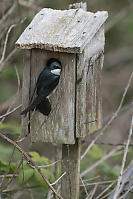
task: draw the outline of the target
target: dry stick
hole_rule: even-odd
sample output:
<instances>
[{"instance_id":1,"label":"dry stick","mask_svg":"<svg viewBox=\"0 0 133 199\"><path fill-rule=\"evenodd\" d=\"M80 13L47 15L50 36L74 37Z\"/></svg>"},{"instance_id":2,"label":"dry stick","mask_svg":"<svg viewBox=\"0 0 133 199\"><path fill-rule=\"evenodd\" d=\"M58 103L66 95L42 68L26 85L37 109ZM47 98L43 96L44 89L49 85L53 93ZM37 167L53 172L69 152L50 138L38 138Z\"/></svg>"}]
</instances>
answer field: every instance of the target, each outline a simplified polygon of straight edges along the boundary
<instances>
[{"instance_id":1,"label":"dry stick","mask_svg":"<svg viewBox=\"0 0 133 199\"><path fill-rule=\"evenodd\" d=\"M96 142L94 143L100 145L104 145L117 146L126 146L126 143L117 143L103 142ZM133 143L130 143L129 146L132 147L133 147Z\"/></svg>"},{"instance_id":2,"label":"dry stick","mask_svg":"<svg viewBox=\"0 0 133 199\"><path fill-rule=\"evenodd\" d=\"M89 197L85 198L88 199L92 199L95 193L98 186L97 183L94 187L94 188L90 194Z\"/></svg>"},{"instance_id":3,"label":"dry stick","mask_svg":"<svg viewBox=\"0 0 133 199\"><path fill-rule=\"evenodd\" d=\"M83 186L86 194L88 198L89 195L86 188L84 181L83 181L81 176L80 175L80 179Z\"/></svg>"},{"instance_id":4,"label":"dry stick","mask_svg":"<svg viewBox=\"0 0 133 199\"><path fill-rule=\"evenodd\" d=\"M10 111L5 114L1 115L0 118L1 119L9 115L14 112L22 106L22 104L20 104L20 105L16 107Z\"/></svg>"},{"instance_id":5,"label":"dry stick","mask_svg":"<svg viewBox=\"0 0 133 199\"><path fill-rule=\"evenodd\" d=\"M119 198L119 199L123 199L133 188L133 186L131 186L130 189L129 189L120 197Z\"/></svg>"},{"instance_id":6,"label":"dry stick","mask_svg":"<svg viewBox=\"0 0 133 199\"><path fill-rule=\"evenodd\" d=\"M14 24L10 26L7 32L4 44L4 46L1 59L0 60L0 65L2 63L5 57L6 47L7 47L7 43L9 36L9 35L11 31L16 25L17 24Z\"/></svg>"},{"instance_id":7,"label":"dry stick","mask_svg":"<svg viewBox=\"0 0 133 199\"><path fill-rule=\"evenodd\" d=\"M98 182L86 183L85 186L87 186L100 185L110 183L113 181L111 180L107 180L109 181L102 181ZM82 187L84 185L79 185Z\"/></svg>"},{"instance_id":8,"label":"dry stick","mask_svg":"<svg viewBox=\"0 0 133 199\"><path fill-rule=\"evenodd\" d=\"M115 154L118 150L122 148L123 147L119 146L117 147L111 151L102 158L99 160L94 164L90 167L81 173L81 177L85 176L86 174L101 164L101 163L109 158Z\"/></svg>"},{"instance_id":9,"label":"dry stick","mask_svg":"<svg viewBox=\"0 0 133 199\"><path fill-rule=\"evenodd\" d=\"M107 199L107 195L108 196L114 191L110 191L110 192L106 194L106 195L99 199Z\"/></svg>"},{"instance_id":10,"label":"dry stick","mask_svg":"<svg viewBox=\"0 0 133 199\"><path fill-rule=\"evenodd\" d=\"M5 175L0 175L0 178L4 178L3 177L9 178L13 176L13 174L9 174ZM14 175L16 177L19 175L16 175L18 174Z\"/></svg>"},{"instance_id":11,"label":"dry stick","mask_svg":"<svg viewBox=\"0 0 133 199\"><path fill-rule=\"evenodd\" d=\"M0 132L0 137L16 147L18 150L24 157L27 161L29 163L36 168L38 172L39 172L43 179L52 191L56 194L58 198L63 199L56 191L45 176L42 172L41 170L29 156L17 143L10 139L6 136L4 135Z\"/></svg>"},{"instance_id":12,"label":"dry stick","mask_svg":"<svg viewBox=\"0 0 133 199\"><path fill-rule=\"evenodd\" d=\"M6 36L3 49L2 56L0 60L0 66L4 60L5 56L6 48L7 48L7 44L9 36L10 33L12 29L18 25L23 23L25 19L24 19L19 22L21 23L13 24L11 25L8 30L6 34ZM0 71L1 73L1 69L0 67Z\"/></svg>"},{"instance_id":13,"label":"dry stick","mask_svg":"<svg viewBox=\"0 0 133 199\"><path fill-rule=\"evenodd\" d=\"M100 199L102 195L106 192L113 186L116 181L117 180L113 181L105 190L104 188L104 191L99 194L96 198L96 199Z\"/></svg>"},{"instance_id":14,"label":"dry stick","mask_svg":"<svg viewBox=\"0 0 133 199\"><path fill-rule=\"evenodd\" d=\"M42 186L38 185L34 185L36 186L23 186L13 189L8 189L1 191L4 193L12 192L16 192L26 189L31 189L40 188Z\"/></svg>"},{"instance_id":15,"label":"dry stick","mask_svg":"<svg viewBox=\"0 0 133 199\"><path fill-rule=\"evenodd\" d=\"M126 95L131 83L131 81L133 77L133 72L132 72L128 81L127 86L126 84L125 90L123 94L122 98L118 107L116 111L112 116L111 118L99 133L95 138L96 139L93 139L91 143L85 151L81 157L81 160L84 158L87 153L95 143L99 137L103 135L105 131L113 121L118 115L118 113L119 113Z\"/></svg>"},{"instance_id":16,"label":"dry stick","mask_svg":"<svg viewBox=\"0 0 133 199\"><path fill-rule=\"evenodd\" d=\"M52 166L61 161L62 160L57 160L59 161L56 161L50 164L42 166L37 166L40 168L46 168ZM34 166L33 168L35 168Z\"/></svg>"},{"instance_id":17,"label":"dry stick","mask_svg":"<svg viewBox=\"0 0 133 199\"><path fill-rule=\"evenodd\" d=\"M118 179L118 181L114 195L114 199L117 199L118 195L119 196L121 189L121 185L122 177L124 170L125 165L127 157L128 150L130 141L131 139L131 137L133 133L132 129L133 131L133 114L132 116L131 124L130 128L127 142L124 152L122 163L121 170L120 171L120 175Z\"/></svg>"},{"instance_id":18,"label":"dry stick","mask_svg":"<svg viewBox=\"0 0 133 199\"><path fill-rule=\"evenodd\" d=\"M17 95L19 93L20 89L20 78L16 65L15 68L17 79L18 84L17 91Z\"/></svg>"},{"instance_id":19,"label":"dry stick","mask_svg":"<svg viewBox=\"0 0 133 199\"><path fill-rule=\"evenodd\" d=\"M92 178L86 179L83 181L86 182L94 180L98 178L100 178L100 176L97 176Z\"/></svg>"},{"instance_id":20,"label":"dry stick","mask_svg":"<svg viewBox=\"0 0 133 199\"><path fill-rule=\"evenodd\" d=\"M67 174L66 173L65 171L56 181L51 184L52 186L58 183L63 176Z\"/></svg>"},{"instance_id":21,"label":"dry stick","mask_svg":"<svg viewBox=\"0 0 133 199\"><path fill-rule=\"evenodd\" d=\"M11 52L6 58L5 61L4 59L2 63L0 63L0 71L1 73L3 69L6 62L8 62L8 61L17 51L17 49L15 47Z\"/></svg>"}]
</instances>

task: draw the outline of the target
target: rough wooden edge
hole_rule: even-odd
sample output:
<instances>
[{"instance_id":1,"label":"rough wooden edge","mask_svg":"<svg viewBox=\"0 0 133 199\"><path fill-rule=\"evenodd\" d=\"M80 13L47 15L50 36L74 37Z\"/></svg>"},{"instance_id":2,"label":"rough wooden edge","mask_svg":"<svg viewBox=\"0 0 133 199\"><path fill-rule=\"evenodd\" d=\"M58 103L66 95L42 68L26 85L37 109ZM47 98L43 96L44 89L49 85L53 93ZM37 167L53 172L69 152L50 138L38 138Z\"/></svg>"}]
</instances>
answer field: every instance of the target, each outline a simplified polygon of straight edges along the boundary
<instances>
[{"instance_id":1,"label":"rough wooden edge","mask_svg":"<svg viewBox=\"0 0 133 199\"><path fill-rule=\"evenodd\" d=\"M30 49L37 48L51 51L55 52L74 53L82 53L82 50L84 50L79 47L69 47L65 48L57 46L55 46L47 44L40 44L42 43L38 44L33 43L35 44L27 44L29 45L25 44L27 45L17 43L15 44L16 48L21 49Z\"/></svg>"}]
</instances>

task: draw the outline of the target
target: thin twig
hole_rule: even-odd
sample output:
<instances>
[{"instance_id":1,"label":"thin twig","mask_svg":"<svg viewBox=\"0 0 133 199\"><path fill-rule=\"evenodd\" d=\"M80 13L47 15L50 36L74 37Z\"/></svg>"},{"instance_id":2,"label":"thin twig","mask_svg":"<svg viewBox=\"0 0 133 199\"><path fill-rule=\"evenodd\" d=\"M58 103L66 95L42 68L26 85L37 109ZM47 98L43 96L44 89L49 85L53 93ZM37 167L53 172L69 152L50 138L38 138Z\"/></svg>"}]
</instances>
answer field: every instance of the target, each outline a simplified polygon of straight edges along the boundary
<instances>
[{"instance_id":1,"label":"thin twig","mask_svg":"<svg viewBox=\"0 0 133 199\"><path fill-rule=\"evenodd\" d=\"M56 161L50 164L42 166L37 166L40 168L46 168L52 166L61 161L62 160L57 160L59 161ZM32 168L35 168L33 165Z\"/></svg>"},{"instance_id":2,"label":"thin twig","mask_svg":"<svg viewBox=\"0 0 133 199\"><path fill-rule=\"evenodd\" d=\"M23 23L25 19L21 20L19 23L13 24L10 26L6 34L6 36L3 49L2 56L0 60L0 66L4 60L7 46L7 44L10 32L12 31L12 29L18 25L22 24ZM0 71L1 73L1 69L0 67Z\"/></svg>"},{"instance_id":3,"label":"thin twig","mask_svg":"<svg viewBox=\"0 0 133 199\"><path fill-rule=\"evenodd\" d=\"M17 79L18 84L17 91L17 95L20 91L20 78L16 65L15 68Z\"/></svg>"},{"instance_id":4,"label":"thin twig","mask_svg":"<svg viewBox=\"0 0 133 199\"><path fill-rule=\"evenodd\" d=\"M87 197L89 196L87 189L83 180L82 179L81 175L80 174L80 178L82 185L83 186ZM81 185L80 184L80 186L81 186Z\"/></svg>"},{"instance_id":5,"label":"thin twig","mask_svg":"<svg viewBox=\"0 0 133 199\"><path fill-rule=\"evenodd\" d=\"M96 141L98 142L95 142L95 144L102 145L117 146L126 146L126 143L114 143L106 142ZM129 147L133 147L133 143L131 143L130 142ZM87 142L89 142L93 141L91 140L89 141Z\"/></svg>"},{"instance_id":6,"label":"thin twig","mask_svg":"<svg viewBox=\"0 0 133 199\"><path fill-rule=\"evenodd\" d=\"M14 175L12 174L9 174L5 175L0 175L0 178L7 177L5 178L10 178ZM15 177L19 176L17 175L17 174L13 176Z\"/></svg>"},{"instance_id":7,"label":"thin twig","mask_svg":"<svg viewBox=\"0 0 133 199\"><path fill-rule=\"evenodd\" d=\"M94 188L90 194L89 197L85 198L88 199L92 199L95 193L96 193L96 190L98 186L97 183L94 187Z\"/></svg>"},{"instance_id":8,"label":"thin twig","mask_svg":"<svg viewBox=\"0 0 133 199\"><path fill-rule=\"evenodd\" d=\"M9 36L9 35L11 31L16 25L17 24L14 24L10 26L7 32L4 44L4 46L1 59L0 60L0 65L2 63L5 57L6 47L7 47L7 43Z\"/></svg>"},{"instance_id":9,"label":"thin twig","mask_svg":"<svg viewBox=\"0 0 133 199\"><path fill-rule=\"evenodd\" d=\"M64 172L56 181L51 184L52 186L58 183L59 180L65 175L66 175L66 172Z\"/></svg>"},{"instance_id":10,"label":"thin twig","mask_svg":"<svg viewBox=\"0 0 133 199\"><path fill-rule=\"evenodd\" d=\"M120 197L118 198L121 199L125 198L125 197L133 188L133 186L132 186Z\"/></svg>"},{"instance_id":11,"label":"thin twig","mask_svg":"<svg viewBox=\"0 0 133 199\"><path fill-rule=\"evenodd\" d=\"M92 147L98 139L99 137L103 135L105 131L110 125L118 115L118 113L119 113L124 101L126 95L131 83L133 76L133 72L132 72L129 79L124 91L124 92L119 105L116 111L112 116L105 126L103 128L99 133L92 141L81 157L81 160L84 158L87 153Z\"/></svg>"},{"instance_id":12,"label":"thin twig","mask_svg":"<svg viewBox=\"0 0 133 199\"><path fill-rule=\"evenodd\" d=\"M113 181L109 180L107 181L96 182L90 183L85 183L84 182L85 186L89 186L98 185L110 183ZM83 185L80 185L81 188Z\"/></svg>"},{"instance_id":13,"label":"thin twig","mask_svg":"<svg viewBox=\"0 0 133 199\"><path fill-rule=\"evenodd\" d=\"M42 186L38 185L34 185L36 186L22 186L15 189L8 189L1 191L4 193L16 192L26 189L31 189L40 188Z\"/></svg>"},{"instance_id":14,"label":"thin twig","mask_svg":"<svg viewBox=\"0 0 133 199\"><path fill-rule=\"evenodd\" d=\"M118 181L114 195L114 199L118 199L117 198L119 195L121 190L120 186L121 188L121 183L124 170L127 157L127 156L129 145L133 131L132 132L133 126L133 114L132 117L131 124L130 128L127 142L124 152L122 163L120 173L120 177L119 175Z\"/></svg>"},{"instance_id":15,"label":"thin twig","mask_svg":"<svg viewBox=\"0 0 133 199\"><path fill-rule=\"evenodd\" d=\"M105 190L101 192L96 198L96 199L100 199L102 195L110 189L116 182L116 180L114 181L105 189L103 189Z\"/></svg>"},{"instance_id":16,"label":"thin twig","mask_svg":"<svg viewBox=\"0 0 133 199\"><path fill-rule=\"evenodd\" d=\"M20 105L16 107L10 111L5 114L1 115L0 118L1 119L9 115L14 112L22 106L22 104L20 104Z\"/></svg>"},{"instance_id":17,"label":"thin twig","mask_svg":"<svg viewBox=\"0 0 133 199\"><path fill-rule=\"evenodd\" d=\"M6 60L2 60L4 61L0 64L0 71L1 73L5 65L5 63L7 63L12 56L17 52L17 49L15 47L11 52L5 59Z\"/></svg>"}]
</instances>

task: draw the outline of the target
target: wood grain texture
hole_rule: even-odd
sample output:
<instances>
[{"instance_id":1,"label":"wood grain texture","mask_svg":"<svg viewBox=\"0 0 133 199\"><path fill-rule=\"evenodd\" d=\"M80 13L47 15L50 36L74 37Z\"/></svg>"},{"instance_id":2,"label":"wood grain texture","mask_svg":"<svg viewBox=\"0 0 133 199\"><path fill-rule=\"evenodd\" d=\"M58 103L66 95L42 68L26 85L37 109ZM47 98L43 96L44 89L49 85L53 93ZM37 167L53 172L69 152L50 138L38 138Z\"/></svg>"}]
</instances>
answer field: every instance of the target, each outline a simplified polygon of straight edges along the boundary
<instances>
[{"instance_id":1,"label":"wood grain texture","mask_svg":"<svg viewBox=\"0 0 133 199\"><path fill-rule=\"evenodd\" d=\"M49 116L45 116L37 111L30 112L24 120L26 122L22 124L27 127L29 116L30 118L30 134L32 142L40 142L38 141L48 142L63 143L68 144L68 143L72 144L76 141L74 140L75 120L75 73L76 75L75 66L76 66L75 59L75 54L55 53L38 49L32 49L31 51L30 70L25 71L26 78L23 90L23 94L24 94L23 98L25 98L24 103L26 108L28 102L29 96L32 96L38 76L46 64L47 60L51 58L56 58L60 60L62 64L62 71L60 80L58 85L54 92L50 95L49 99L52 106L52 110Z\"/></svg>"},{"instance_id":2,"label":"wood grain texture","mask_svg":"<svg viewBox=\"0 0 133 199\"><path fill-rule=\"evenodd\" d=\"M74 145L62 145L62 175L65 171L66 173L67 174L63 176L61 183L61 194L63 198L64 199L78 199L79 197L79 190L80 172L80 142L77 138L76 141Z\"/></svg>"},{"instance_id":3,"label":"wood grain texture","mask_svg":"<svg viewBox=\"0 0 133 199\"><path fill-rule=\"evenodd\" d=\"M77 86L76 107L76 136L79 137L84 137L93 132L101 128L102 118L102 106L101 101L102 103L101 86L101 72L103 64L103 60L104 42L105 44L104 37L104 31L103 27L102 27L88 45L87 45L82 54L78 54L77 59ZM94 120L98 120L96 122L88 123Z\"/></svg>"},{"instance_id":4,"label":"wood grain texture","mask_svg":"<svg viewBox=\"0 0 133 199\"><path fill-rule=\"evenodd\" d=\"M24 53L24 63L23 78L22 93L22 102L23 106L22 109L23 109L28 106L29 98L30 82L30 72L31 68L30 61L30 50L26 50ZM29 130L28 125L29 127L29 115L27 115L27 117L22 116L21 119L22 117L22 135L26 136L27 135L30 133ZM27 58L29 59L26 59Z\"/></svg>"},{"instance_id":5,"label":"wood grain texture","mask_svg":"<svg viewBox=\"0 0 133 199\"><path fill-rule=\"evenodd\" d=\"M104 23L108 17L108 13L105 11L99 11L95 13L87 12L80 8L79 9L61 10L55 10L47 8L44 8L35 16L33 20L30 24L25 30L17 41L16 44L17 47L23 49L27 49L38 48L53 51L65 52L70 53L82 53L83 50L87 43L93 38L96 33Z\"/></svg>"}]
</instances>

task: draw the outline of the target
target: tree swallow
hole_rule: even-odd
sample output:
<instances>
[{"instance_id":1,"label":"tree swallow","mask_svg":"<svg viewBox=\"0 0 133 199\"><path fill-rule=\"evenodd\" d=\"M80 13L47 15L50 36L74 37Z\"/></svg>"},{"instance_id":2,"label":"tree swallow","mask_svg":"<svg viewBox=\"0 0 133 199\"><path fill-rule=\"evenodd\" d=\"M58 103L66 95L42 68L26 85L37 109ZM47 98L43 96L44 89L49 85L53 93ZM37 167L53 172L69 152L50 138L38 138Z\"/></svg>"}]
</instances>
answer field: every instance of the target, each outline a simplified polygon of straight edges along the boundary
<instances>
[{"instance_id":1,"label":"tree swallow","mask_svg":"<svg viewBox=\"0 0 133 199\"><path fill-rule=\"evenodd\" d=\"M54 58L52 58L47 62L46 66L39 75L35 88L34 93L36 92L36 97L32 100L31 98L31 102L27 108L21 112L21 115L26 115L30 111L37 110L43 114L48 116L51 110L51 105L47 97L48 96L49 96L56 87L58 85L60 77L62 67L60 61Z\"/></svg>"}]
</instances>

